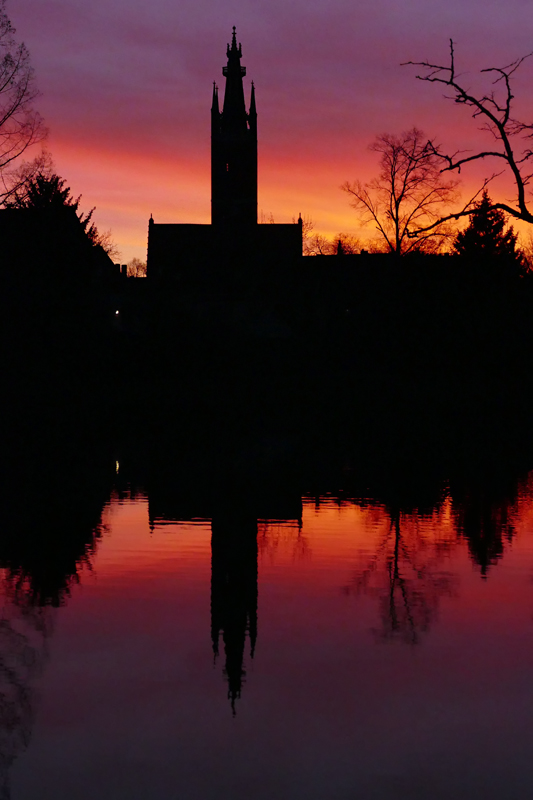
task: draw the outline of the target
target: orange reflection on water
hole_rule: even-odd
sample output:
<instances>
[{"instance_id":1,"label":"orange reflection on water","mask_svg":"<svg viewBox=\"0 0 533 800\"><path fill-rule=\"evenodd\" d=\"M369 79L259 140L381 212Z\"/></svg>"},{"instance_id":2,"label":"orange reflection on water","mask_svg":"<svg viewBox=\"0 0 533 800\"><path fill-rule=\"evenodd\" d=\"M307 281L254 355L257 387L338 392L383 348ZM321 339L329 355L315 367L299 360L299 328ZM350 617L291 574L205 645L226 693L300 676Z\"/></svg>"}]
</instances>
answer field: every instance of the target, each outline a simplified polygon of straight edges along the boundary
<instances>
[{"instance_id":1,"label":"orange reflection on water","mask_svg":"<svg viewBox=\"0 0 533 800\"><path fill-rule=\"evenodd\" d=\"M368 797L382 774L400 772L416 787L419 761L433 781L448 781L446 796L457 797L456 769L442 770L443 763L456 765L473 787L487 774L484 762L513 763L517 740L525 744L530 715L530 677L533 666L533 508L530 481L507 495L468 490L460 502L452 487L427 513L390 507L383 503L321 498L318 505L305 498L301 520L266 521L215 520L214 552L210 520L169 520L151 527L147 496L112 497L103 514L103 531L95 552L58 614L41 706L31 745L15 774L18 787L34 781L24 797L39 796L36 785L44 771L52 796L67 796L64 752L68 741L72 774L89 796L100 796L103 780L94 765L110 763L109 753L123 768L113 775L127 797L126 775L141 773L147 787L159 779L177 795L212 796L228 777L228 764L233 764L227 796L235 796L234 783L249 787L252 774L272 775L272 753L279 754L274 771L284 797L296 796L307 778L320 786L320 797L363 786ZM527 773L530 754L516 767Z\"/></svg>"}]
</instances>

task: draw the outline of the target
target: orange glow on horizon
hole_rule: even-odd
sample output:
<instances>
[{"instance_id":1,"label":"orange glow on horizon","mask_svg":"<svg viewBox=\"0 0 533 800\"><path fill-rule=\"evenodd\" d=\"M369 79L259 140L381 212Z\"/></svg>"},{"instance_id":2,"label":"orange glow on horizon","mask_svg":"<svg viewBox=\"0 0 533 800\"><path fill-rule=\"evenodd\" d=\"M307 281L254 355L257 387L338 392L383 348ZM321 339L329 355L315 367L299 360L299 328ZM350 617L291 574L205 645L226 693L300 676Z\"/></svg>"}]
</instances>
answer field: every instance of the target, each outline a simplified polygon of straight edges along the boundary
<instances>
[{"instance_id":1,"label":"orange glow on horizon","mask_svg":"<svg viewBox=\"0 0 533 800\"><path fill-rule=\"evenodd\" d=\"M440 87L416 81L417 68L400 65L408 60L428 59L433 63L447 63L449 37L457 39L457 66L475 87L485 86L478 70L509 63L529 51L528 28L522 24L517 0L510 0L512 8L465 8L459 30L446 5L417 8L416 25L389 0L376 8L349 8L339 3L311 10L297 3L282 9L274 5L264 9L235 7L238 38L242 41L246 99L249 103L251 79L256 85L259 134L259 211L279 222L289 222L300 213L313 220L316 231L330 238L340 231L368 238L373 228L361 229L345 195L338 188L347 180L369 180L377 174L376 160L367 147L381 133L400 133L415 126L450 152L483 150L491 140L465 108L444 98ZM231 24L227 8L215 7L209 15L199 4L182 9L165 2L149 11L118 0L110 14L102 3L86 7L77 1L57 3L45 10L36 0L21 0L9 10L19 38L28 45L41 94L36 103L50 130L49 147L59 171L88 210L96 205L95 221L102 231L111 228L124 261L146 255L147 223L151 213L161 222L208 223L210 218L210 110L212 80L224 89L223 69ZM528 60L513 77L516 116L528 123L532 66ZM480 178L500 169L490 163L464 170L464 198L481 184ZM495 199L512 198L514 194L507 181L494 186Z\"/></svg>"},{"instance_id":2,"label":"orange glow on horizon","mask_svg":"<svg viewBox=\"0 0 533 800\"><path fill-rule=\"evenodd\" d=\"M95 149L91 142L76 142L53 137L50 144L58 172L67 176L74 196L83 187L82 207L88 209L96 205L95 220L101 230L111 229L125 262L135 256L144 260L146 256L148 219L152 213L156 222L209 224L210 220L210 166L208 149L181 159L164 152L137 153L133 150ZM286 223L297 219L299 213L313 221L314 231L330 239L340 232L355 235L363 241L371 239L375 236L374 225L361 226L355 211L350 208L348 196L340 188L344 180L370 181L379 172L375 154L368 152L366 141L356 148L359 157L349 168L341 157L319 163L311 163L306 156L283 157L270 152L260 153L258 217L273 217L275 222ZM461 197L464 202L479 189L486 169L482 165L464 176L461 186ZM512 202L513 188L509 180L500 178L488 187L493 198ZM510 219L516 230L527 234L529 225Z\"/></svg>"}]
</instances>

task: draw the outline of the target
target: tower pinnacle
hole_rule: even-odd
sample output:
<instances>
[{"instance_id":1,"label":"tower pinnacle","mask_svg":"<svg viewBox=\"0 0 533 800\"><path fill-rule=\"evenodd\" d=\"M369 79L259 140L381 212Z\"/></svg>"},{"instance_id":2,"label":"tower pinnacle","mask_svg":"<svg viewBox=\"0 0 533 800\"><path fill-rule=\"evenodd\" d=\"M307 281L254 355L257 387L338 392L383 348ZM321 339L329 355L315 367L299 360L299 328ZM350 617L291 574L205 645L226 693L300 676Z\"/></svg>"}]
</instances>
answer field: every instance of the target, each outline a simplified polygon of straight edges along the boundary
<instances>
[{"instance_id":1,"label":"tower pinnacle","mask_svg":"<svg viewBox=\"0 0 533 800\"><path fill-rule=\"evenodd\" d=\"M216 82L213 82L213 91L212 106L211 110L213 114L219 114L218 89Z\"/></svg>"},{"instance_id":2,"label":"tower pinnacle","mask_svg":"<svg viewBox=\"0 0 533 800\"><path fill-rule=\"evenodd\" d=\"M249 111L249 116L256 115L256 111L255 90L255 86L253 80L251 83L251 95Z\"/></svg>"},{"instance_id":3,"label":"tower pinnacle","mask_svg":"<svg viewBox=\"0 0 533 800\"><path fill-rule=\"evenodd\" d=\"M237 42L235 25L232 30L231 44L227 45L227 64L222 70L225 79L224 99L221 113L219 109L217 88L213 87L212 118L212 220L213 224L248 225L257 225L257 115L255 101L255 91L252 84L249 114L246 110L244 94L243 79L246 74L246 68L241 66L242 44Z\"/></svg>"},{"instance_id":4,"label":"tower pinnacle","mask_svg":"<svg viewBox=\"0 0 533 800\"><path fill-rule=\"evenodd\" d=\"M232 32L232 36L231 49L228 42L227 49L227 57L230 58L230 54L235 53L237 54L239 58L242 57L242 46L240 42L237 48L236 30L236 26L233 26Z\"/></svg>"}]
</instances>

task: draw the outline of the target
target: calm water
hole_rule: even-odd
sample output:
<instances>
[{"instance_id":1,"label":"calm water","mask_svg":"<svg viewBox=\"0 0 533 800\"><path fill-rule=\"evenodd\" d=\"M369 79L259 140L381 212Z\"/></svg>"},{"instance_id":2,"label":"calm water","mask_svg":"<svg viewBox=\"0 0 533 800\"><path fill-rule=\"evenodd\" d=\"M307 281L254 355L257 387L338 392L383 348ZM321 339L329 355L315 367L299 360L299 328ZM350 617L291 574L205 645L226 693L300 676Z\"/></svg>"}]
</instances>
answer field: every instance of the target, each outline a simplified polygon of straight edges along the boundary
<instances>
[{"instance_id":1,"label":"calm water","mask_svg":"<svg viewBox=\"0 0 533 800\"><path fill-rule=\"evenodd\" d=\"M113 494L104 508L94 544L78 563L78 576L58 607L36 602L22 574L5 568L2 574L0 760L5 796L14 800L190 798L283 798L518 798L529 796L533 773L533 478L520 484L510 500L497 504L466 496L458 502L444 485L439 502L428 512L395 510L370 500L305 497L293 519L263 521L228 512L215 519L172 520L145 495Z\"/></svg>"}]
</instances>

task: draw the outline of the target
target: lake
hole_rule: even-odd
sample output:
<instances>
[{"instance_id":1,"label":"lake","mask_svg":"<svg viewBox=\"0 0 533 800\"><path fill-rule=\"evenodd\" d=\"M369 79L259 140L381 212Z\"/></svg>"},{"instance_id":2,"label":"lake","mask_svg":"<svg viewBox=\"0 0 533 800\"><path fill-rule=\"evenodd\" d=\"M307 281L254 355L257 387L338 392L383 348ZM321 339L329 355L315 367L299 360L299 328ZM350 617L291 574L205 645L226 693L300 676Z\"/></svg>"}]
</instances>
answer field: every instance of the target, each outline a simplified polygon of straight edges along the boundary
<instances>
[{"instance_id":1,"label":"lake","mask_svg":"<svg viewBox=\"0 0 533 800\"><path fill-rule=\"evenodd\" d=\"M87 540L51 589L48 572L2 558L0 759L4 796L13 800L191 798L346 800L354 798L525 798L533 780L533 690L533 473L502 483L440 481L431 502L404 504L366 492L296 492L277 509L266 504L264 517L235 500L208 512L185 501L176 505L155 486L136 488L121 481L118 461L116 483L92 523L86 513ZM52 513L35 506L36 523L52 514L67 531L78 506L60 493Z\"/></svg>"}]
</instances>

